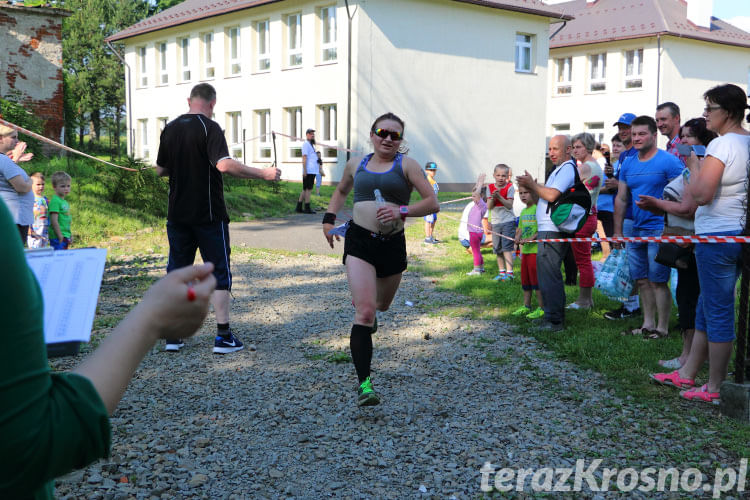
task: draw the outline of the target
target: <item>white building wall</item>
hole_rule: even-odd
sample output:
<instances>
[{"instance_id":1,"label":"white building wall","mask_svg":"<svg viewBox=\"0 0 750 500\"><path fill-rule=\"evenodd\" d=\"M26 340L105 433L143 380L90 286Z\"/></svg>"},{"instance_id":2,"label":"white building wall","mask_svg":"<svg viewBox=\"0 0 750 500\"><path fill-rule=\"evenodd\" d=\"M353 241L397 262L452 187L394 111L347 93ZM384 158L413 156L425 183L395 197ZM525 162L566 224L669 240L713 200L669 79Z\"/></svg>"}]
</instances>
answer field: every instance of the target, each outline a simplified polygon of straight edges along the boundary
<instances>
[{"instance_id":1,"label":"white building wall","mask_svg":"<svg viewBox=\"0 0 750 500\"><path fill-rule=\"evenodd\" d=\"M497 163L508 163L517 174L527 170L537 175L544 173L545 91L547 84L548 22L546 18L475 6L444 0L362 0L357 14L356 65L353 143L355 150L370 151L368 135L372 120L390 110L405 120L410 156L419 162L434 161L439 165L438 180L441 185L462 184L464 188L475 181L479 173L484 172L490 181L493 167ZM514 63L516 32L534 35L534 64L532 73L516 73Z\"/></svg>"},{"instance_id":2,"label":"white building wall","mask_svg":"<svg viewBox=\"0 0 750 500\"><path fill-rule=\"evenodd\" d=\"M589 130L588 125L596 123L604 123L603 142L609 144L612 136L617 133L617 127L612 125L622 113L629 112L639 115L645 114L653 115L655 111L658 67L658 55L655 38L643 38L643 39L552 49L550 53L550 66L548 87L545 93L548 97L547 136L555 135L557 126L566 124L570 126L568 134L572 135ZM643 49L642 87L634 89L625 87L625 52L639 49ZM590 91L590 56L606 52L606 91ZM562 95L556 93L557 66L560 59L572 56L571 89L570 94Z\"/></svg>"},{"instance_id":3,"label":"white building wall","mask_svg":"<svg viewBox=\"0 0 750 500\"><path fill-rule=\"evenodd\" d=\"M548 89L547 137L554 135L558 125L570 124L570 135L585 131L587 123L604 122L604 142L608 143L618 129L612 125L623 112L631 112L637 115L655 115L656 105L670 100L680 106L683 122L702 115L704 104L702 94L711 87L725 83L733 83L747 90L750 73L750 49L669 36L663 36L660 41L655 37L554 49L550 50L550 65ZM643 87L637 90L624 88L624 55L626 51L644 48ZM590 69L589 54L607 53L607 90L603 92L592 92L588 89ZM573 57L572 90L569 95L557 95L555 91L558 59ZM659 147L665 147L666 138L659 136ZM661 57L659 61L659 44L661 48Z\"/></svg>"},{"instance_id":4,"label":"white building wall","mask_svg":"<svg viewBox=\"0 0 750 500\"><path fill-rule=\"evenodd\" d=\"M317 105L336 104L338 113L337 126L338 144L345 145L346 75L346 11L342 2L326 2L290 1L256 8L139 36L126 40L126 60L131 69L132 87L132 114L136 155L141 155L138 121L148 119L150 162L155 164L159 133L157 118L167 117L171 120L188 110L187 99L193 86L204 81L216 87L217 99L213 118L226 130L228 125L226 113L240 111L247 139L257 136L259 128L254 111L268 108L271 112L271 130L289 134L284 108L302 107L302 130L320 127ZM318 55L320 30L319 8L337 4L337 61L323 63ZM286 38L285 15L302 12L302 39L303 61L301 67L289 68L284 63ZM270 19L271 69L258 72L254 66L257 44L255 22ZM277 134L276 147L283 179L299 180L301 171L301 159L290 156L291 141ZM237 77L230 74L225 47L227 37L226 28L240 26L241 72ZM201 79L200 56L201 45L200 34L214 32L213 51L215 77L210 79ZM178 52L177 39L190 37L191 81L179 82ZM156 44L163 41L168 43L167 59L169 79L168 85L156 85L158 74ZM149 82L146 87L139 86L137 48L146 45ZM256 151L258 140L246 144L245 163L261 167L269 165L274 158L260 158ZM330 170L345 158L344 152L326 161Z\"/></svg>"},{"instance_id":5,"label":"white building wall","mask_svg":"<svg viewBox=\"0 0 750 500\"><path fill-rule=\"evenodd\" d=\"M750 49L673 37L663 37L661 42L665 52L662 61L663 73L661 101L670 100L680 105L683 122L702 115L705 104L702 94L708 89L720 84L731 83L739 86L748 92L748 78L750 74Z\"/></svg>"}]
</instances>

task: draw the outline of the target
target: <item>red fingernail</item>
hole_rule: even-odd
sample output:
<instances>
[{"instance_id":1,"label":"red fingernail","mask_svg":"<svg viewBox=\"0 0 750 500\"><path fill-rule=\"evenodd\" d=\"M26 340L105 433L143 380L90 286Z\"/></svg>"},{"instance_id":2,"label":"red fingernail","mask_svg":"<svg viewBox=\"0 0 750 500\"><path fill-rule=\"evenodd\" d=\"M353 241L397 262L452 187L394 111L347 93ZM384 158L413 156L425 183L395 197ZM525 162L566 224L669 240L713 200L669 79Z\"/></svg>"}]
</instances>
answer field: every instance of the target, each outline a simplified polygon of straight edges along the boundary
<instances>
[{"instance_id":1,"label":"red fingernail","mask_svg":"<svg viewBox=\"0 0 750 500\"><path fill-rule=\"evenodd\" d=\"M196 296L196 295L192 286L189 286L187 292L187 300L192 302L193 301L195 300Z\"/></svg>"}]
</instances>

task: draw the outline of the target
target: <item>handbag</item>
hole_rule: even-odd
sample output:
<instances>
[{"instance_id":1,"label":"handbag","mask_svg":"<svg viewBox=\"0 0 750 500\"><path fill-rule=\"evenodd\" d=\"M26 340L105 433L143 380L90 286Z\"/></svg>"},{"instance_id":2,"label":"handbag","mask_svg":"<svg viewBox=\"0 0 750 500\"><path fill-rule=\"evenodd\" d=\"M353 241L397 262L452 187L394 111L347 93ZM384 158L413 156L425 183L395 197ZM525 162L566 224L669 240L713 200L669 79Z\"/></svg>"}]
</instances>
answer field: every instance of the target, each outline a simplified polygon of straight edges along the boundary
<instances>
[{"instance_id":1,"label":"handbag","mask_svg":"<svg viewBox=\"0 0 750 500\"><path fill-rule=\"evenodd\" d=\"M659 243L657 254L653 259L658 263L673 268L682 269L686 269L689 267L690 261L693 251L691 247L682 247L674 243L666 242Z\"/></svg>"}]
</instances>

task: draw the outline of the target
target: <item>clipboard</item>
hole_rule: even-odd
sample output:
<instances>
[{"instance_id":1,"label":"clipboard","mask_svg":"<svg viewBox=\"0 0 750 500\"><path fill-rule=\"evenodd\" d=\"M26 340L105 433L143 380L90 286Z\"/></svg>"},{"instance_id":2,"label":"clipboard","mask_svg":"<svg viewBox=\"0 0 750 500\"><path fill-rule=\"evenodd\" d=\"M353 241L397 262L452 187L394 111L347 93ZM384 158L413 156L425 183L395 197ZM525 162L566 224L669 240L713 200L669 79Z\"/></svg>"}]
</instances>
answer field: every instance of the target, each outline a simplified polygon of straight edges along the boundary
<instances>
[{"instance_id":1,"label":"clipboard","mask_svg":"<svg viewBox=\"0 0 750 500\"><path fill-rule=\"evenodd\" d=\"M44 334L49 356L77 354L80 342L89 342L108 250L95 248L82 248L69 250L37 249L26 251L27 263L36 277L42 291L44 307Z\"/></svg>"}]
</instances>

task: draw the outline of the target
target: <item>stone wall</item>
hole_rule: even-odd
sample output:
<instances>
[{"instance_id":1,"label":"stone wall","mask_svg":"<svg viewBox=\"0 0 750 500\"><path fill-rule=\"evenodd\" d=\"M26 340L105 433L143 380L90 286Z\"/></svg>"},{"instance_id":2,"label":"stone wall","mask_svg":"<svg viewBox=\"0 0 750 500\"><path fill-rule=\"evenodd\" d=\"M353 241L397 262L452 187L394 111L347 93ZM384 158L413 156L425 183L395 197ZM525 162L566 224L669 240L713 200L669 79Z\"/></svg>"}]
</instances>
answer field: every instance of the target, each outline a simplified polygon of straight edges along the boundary
<instances>
[{"instance_id":1,"label":"stone wall","mask_svg":"<svg viewBox=\"0 0 750 500\"><path fill-rule=\"evenodd\" d=\"M11 5L0 1L0 97L12 97L21 101L29 111L44 120L44 135L54 140L59 140L64 122L63 117L62 25L63 18L71 14L67 11L49 8L35 8Z\"/></svg>"}]
</instances>

